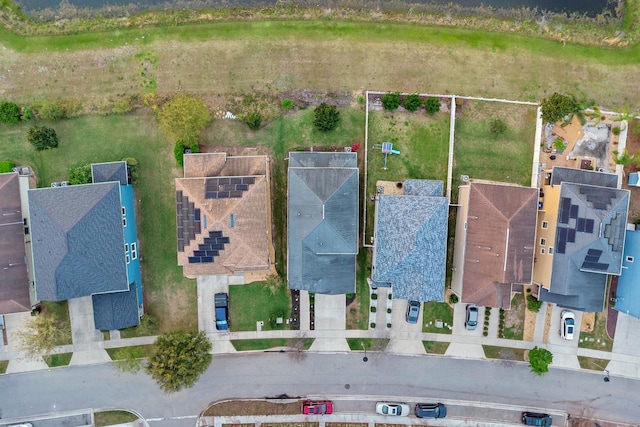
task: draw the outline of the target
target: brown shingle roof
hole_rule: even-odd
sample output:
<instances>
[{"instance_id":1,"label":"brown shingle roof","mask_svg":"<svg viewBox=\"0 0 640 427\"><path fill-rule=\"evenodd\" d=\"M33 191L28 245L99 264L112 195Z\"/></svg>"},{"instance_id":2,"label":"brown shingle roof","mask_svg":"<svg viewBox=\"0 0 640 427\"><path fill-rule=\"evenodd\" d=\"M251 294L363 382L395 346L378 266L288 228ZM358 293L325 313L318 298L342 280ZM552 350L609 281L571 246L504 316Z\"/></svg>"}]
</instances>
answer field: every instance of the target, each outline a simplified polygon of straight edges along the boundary
<instances>
[{"instance_id":1,"label":"brown shingle roof","mask_svg":"<svg viewBox=\"0 0 640 427\"><path fill-rule=\"evenodd\" d=\"M0 174L0 314L30 311L29 283L25 258L24 230L20 196L19 177L17 173Z\"/></svg>"},{"instance_id":2,"label":"brown shingle roof","mask_svg":"<svg viewBox=\"0 0 640 427\"><path fill-rule=\"evenodd\" d=\"M532 275L534 253L538 195L538 189L503 184L471 182L469 195L462 297L463 302L471 302L484 306L510 308L511 286L516 283L530 283Z\"/></svg>"},{"instance_id":3,"label":"brown shingle roof","mask_svg":"<svg viewBox=\"0 0 640 427\"><path fill-rule=\"evenodd\" d=\"M194 238L186 242L183 250L178 250L178 264L184 266L184 274L189 277L211 274L232 274L239 271L265 270L269 268L269 242L267 214L270 204L268 197L267 156L228 157L223 153L207 153L185 156L185 178L176 179L176 191L182 193L183 199L193 203L193 209L200 209L201 231L196 233ZM248 184L248 190L242 192L241 197L205 198L207 179L216 177L253 177L252 184ZM229 241L214 259L214 263L189 263L189 259L209 235L213 231L221 231L224 237L228 237Z\"/></svg>"}]
</instances>

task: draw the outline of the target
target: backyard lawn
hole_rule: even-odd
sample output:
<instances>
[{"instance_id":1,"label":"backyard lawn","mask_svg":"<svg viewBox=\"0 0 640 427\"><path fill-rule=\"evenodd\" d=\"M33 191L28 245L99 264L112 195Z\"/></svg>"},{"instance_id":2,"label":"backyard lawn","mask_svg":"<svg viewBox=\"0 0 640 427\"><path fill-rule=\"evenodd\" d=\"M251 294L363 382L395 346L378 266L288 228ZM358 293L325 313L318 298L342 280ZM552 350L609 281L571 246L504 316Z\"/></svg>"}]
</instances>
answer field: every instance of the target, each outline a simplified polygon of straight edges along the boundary
<instances>
[{"instance_id":1,"label":"backyard lawn","mask_svg":"<svg viewBox=\"0 0 640 427\"><path fill-rule=\"evenodd\" d=\"M422 111L412 113L404 112L370 111L369 116L367 183L367 199L376 192L376 184L377 180L394 181L403 181L408 178L420 179L443 180L446 185L449 139L449 114L444 112L429 116ZM373 232L374 203L368 203L365 241L369 242ZM373 148L380 145L384 142L393 142L393 150L399 150L401 154L388 154L387 159L387 166L384 170L384 157L379 148Z\"/></svg>"},{"instance_id":2,"label":"backyard lawn","mask_svg":"<svg viewBox=\"0 0 640 427\"><path fill-rule=\"evenodd\" d=\"M457 187L459 183L460 175L467 175L472 178L514 183L529 186L531 182L531 172L533 159L535 131L536 107L524 105L478 101L466 101L463 107L458 107L455 128L454 163L452 193L457 201ZM499 120L506 125L503 132L494 133L491 129L491 120Z\"/></svg>"}]
</instances>

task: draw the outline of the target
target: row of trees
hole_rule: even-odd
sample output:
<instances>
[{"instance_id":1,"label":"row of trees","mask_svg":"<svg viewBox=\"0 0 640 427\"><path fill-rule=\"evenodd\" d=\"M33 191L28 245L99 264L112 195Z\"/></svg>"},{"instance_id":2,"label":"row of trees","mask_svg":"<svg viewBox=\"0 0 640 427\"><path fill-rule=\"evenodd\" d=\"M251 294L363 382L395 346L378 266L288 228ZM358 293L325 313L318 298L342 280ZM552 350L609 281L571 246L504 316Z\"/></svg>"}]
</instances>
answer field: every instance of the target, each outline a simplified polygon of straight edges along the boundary
<instances>
[{"instance_id":1,"label":"row of trees","mask_svg":"<svg viewBox=\"0 0 640 427\"><path fill-rule=\"evenodd\" d=\"M403 101L399 92L389 92L384 95L381 100L384 109L391 111L398 109L400 106L402 100L402 106L408 111L413 112L419 109L423 104L421 97L417 94L406 95ZM434 97L427 97L424 101L424 106L427 113L432 115L440 111L441 106L439 98Z\"/></svg>"}]
</instances>

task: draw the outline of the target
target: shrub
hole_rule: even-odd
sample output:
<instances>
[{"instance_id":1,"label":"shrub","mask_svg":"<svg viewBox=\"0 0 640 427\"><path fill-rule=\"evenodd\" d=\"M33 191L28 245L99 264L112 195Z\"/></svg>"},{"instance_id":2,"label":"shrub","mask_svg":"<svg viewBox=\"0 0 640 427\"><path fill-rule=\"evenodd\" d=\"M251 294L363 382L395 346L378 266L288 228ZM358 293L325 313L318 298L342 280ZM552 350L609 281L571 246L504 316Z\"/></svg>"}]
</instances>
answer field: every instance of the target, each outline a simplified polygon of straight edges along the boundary
<instances>
[{"instance_id":1,"label":"shrub","mask_svg":"<svg viewBox=\"0 0 640 427\"><path fill-rule=\"evenodd\" d=\"M376 324L377 323L373 322L371 323L370 324L370 328L375 329L376 325Z\"/></svg>"},{"instance_id":2,"label":"shrub","mask_svg":"<svg viewBox=\"0 0 640 427\"><path fill-rule=\"evenodd\" d=\"M314 110L314 118L313 123L316 128L321 131L329 131L335 129L340 119L340 114L337 110L336 106L327 104L323 102Z\"/></svg>"},{"instance_id":3,"label":"shrub","mask_svg":"<svg viewBox=\"0 0 640 427\"><path fill-rule=\"evenodd\" d=\"M388 294L388 299L391 300L393 299L393 295L392 294Z\"/></svg>"},{"instance_id":4,"label":"shrub","mask_svg":"<svg viewBox=\"0 0 640 427\"><path fill-rule=\"evenodd\" d=\"M396 92L395 93L389 92L382 97L382 104L384 108L384 109L392 111L392 110L396 110L400 105L400 93Z\"/></svg>"},{"instance_id":5,"label":"shrub","mask_svg":"<svg viewBox=\"0 0 640 427\"><path fill-rule=\"evenodd\" d=\"M177 163L181 166L183 166L183 162L184 152L185 147L182 141L183 140L179 140L175 143L174 148L174 157Z\"/></svg>"},{"instance_id":6,"label":"shrub","mask_svg":"<svg viewBox=\"0 0 640 427\"><path fill-rule=\"evenodd\" d=\"M424 106L425 104L425 109L428 114L432 115L440 111L441 107L440 101L438 98L434 97L430 97L425 100Z\"/></svg>"},{"instance_id":7,"label":"shrub","mask_svg":"<svg viewBox=\"0 0 640 427\"><path fill-rule=\"evenodd\" d=\"M353 144L352 142L351 151L353 152L357 152L360 148L361 147L360 143L356 142L354 142Z\"/></svg>"},{"instance_id":8,"label":"shrub","mask_svg":"<svg viewBox=\"0 0 640 427\"><path fill-rule=\"evenodd\" d=\"M87 184L92 182L92 178L91 167L90 165L84 165L82 166L78 166L70 169L68 173L68 180L70 184L75 185L83 184Z\"/></svg>"},{"instance_id":9,"label":"shrub","mask_svg":"<svg viewBox=\"0 0 640 427\"><path fill-rule=\"evenodd\" d=\"M41 151L46 150L50 148L56 148L58 145L58 138L55 130L51 128L42 126L34 126L29 130L27 138L37 151Z\"/></svg>"},{"instance_id":10,"label":"shrub","mask_svg":"<svg viewBox=\"0 0 640 427\"><path fill-rule=\"evenodd\" d=\"M286 98L282 100L282 108L285 108L283 109L288 110L294 107L293 101L290 99Z\"/></svg>"},{"instance_id":11,"label":"shrub","mask_svg":"<svg viewBox=\"0 0 640 427\"><path fill-rule=\"evenodd\" d=\"M10 124L14 124L20 122L20 108L16 103L8 101L2 101L0 104L0 123Z\"/></svg>"},{"instance_id":12,"label":"shrub","mask_svg":"<svg viewBox=\"0 0 640 427\"><path fill-rule=\"evenodd\" d=\"M40 117L46 120L55 121L67 118L67 112L64 107L60 104L56 102L50 101L52 102L46 102L39 107L38 112Z\"/></svg>"},{"instance_id":13,"label":"shrub","mask_svg":"<svg viewBox=\"0 0 640 427\"><path fill-rule=\"evenodd\" d=\"M377 300L378 297L376 293L372 293L371 295L371 299L373 300Z\"/></svg>"},{"instance_id":14,"label":"shrub","mask_svg":"<svg viewBox=\"0 0 640 427\"><path fill-rule=\"evenodd\" d=\"M392 313L392 309L387 309L387 313L390 314Z\"/></svg>"},{"instance_id":15,"label":"shrub","mask_svg":"<svg viewBox=\"0 0 640 427\"><path fill-rule=\"evenodd\" d=\"M28 121L32 120L34 116L33 109L30 107L25 107L23 111L22 120L24 121Z\"/></svg>"},{"instance_id":16,"label":"shrub","mask_svg":"<svg viewBox=\"0 0 640 427\"><path fill-rule=\"evenodd\" d=\"M491 307L486 307L485 310L485 315L488 316L490 315L491 311Z\"/></svg>"},{"instance_id":17,"label":"shrub","mask_svg":"<svg viewBox=\"0 0 640 427\"><path fill-rule=\"evenodd\" d=\"M13 167L15 167L15 163L11 161L0 161L0 173L3 173L12 172Z\"/></svg>"},{"instance_id":18,"label":"shrub","mask_svg":"<svg viewBox=\"0 0 640 427\"><path fill-rule=\"evenodd\" d=\"M527 295L526 298L527 303L527 307L530 311L538 313L539 311L542 306L542 301L539 300L532 295Z\"/></svg>"},{"instance_id":19,"label":"shrub","mask_svg":"<svg viewBox=\"0 0 640 427\"><path fill-rule=\"evenodd\" d=\"M135 184L137 182L138 174L138 167L137 167L139 163L137 159L131 157L127 157L122 159L122 160L126 162L129 168L129 173L130 179L132 184Z\"/></svg>"},{"instance_id":20,"label":"shrub","mask_svg":"<svg viewBox=\"0 0 640 427\"><path fill-rule=\"evenodd\" d=\"M376 307L370 307L370 311L373 313L376 313L376 309L377 311Z\"/></svg>"},{"instance_id":21,"label":"shrub","mask_svg":"<svg viewBox=\"0 0 640 427\"><path fill-rule=\"evenodd\" d=\"M490 132L495 135L500 135L506 132L507 128L507 124L501 119L497 118L498 119L491 119L489 124Z\"/></svg>"},{"instance_id":22,"label":"shrub","mask_svg":"<svg viewBox=\"0 0 640 427\"><path fill-rule=\"evenodd\" d=\"M246 117L245 122L246 122L250 129L254 130L254 131L259 129L261 125L261 117L260 113L256 112L250 112Z\"/></svg>"},{"instance_id":23,"label":"shrub","mask_svg":"<svg viewBox=\"0 0 640 427\"><path fill-rule=\"evenodd\" d=\"M458 303L459 299L457 295L453 294L451 294L449 298L449 303L454 304Z\"/></svg>"},{"instance_id":24,"label":"shrub","mask_svg":"<svg viewBox=\"0 0 640 427\"><path fill-rule=\"evenodd\" d=\"M185 94L181 94L176 96L164 105L159 113L159 123L161 128L171 141L198 139L200 133L211 121L211 116L208 109L202 100Z\"/></svg>"},{"instance_id":25,"label":"shrub","mask_svg":"<svg viewBox=\"0 0 640 427\"><path fill-rule=\"evenodd\" d=\"M488 336L488 331L483 331L483 336L486 337Z\"/></svg>"},{"instance_id":26,"label":"shrub","mask_svg":"<svg viewBox=\"0 0 640 427\"><path fill-rule=\"evenodd\" d=\"M617 136L618 134L619 136L621 131L620 127L616 126L612 128L612 133Z\"/></svg>"},{"instance_id":27,"label":"shrub","mask_svg":"<svg viewBox=\"0 0 640 427\"><path fill-rule=\"evenodd\" d=\"M357 98L357 102L360 104L364 104L365 102L365 97L363 95L359 95Z\"/></svg>"},{"instance_id":28,"label":"shrub","mask_svg":"<svg viewBox=\"0 0 640 427\"><path fill-rule=\"evenodd\" d=\"M404 101L403 105L405 109L412 112L417 110L421 105L422 103L420 98L418 94L411 94L406 97Z\"/></svg>"},{"instance_id":29,"label":"shrub","mask_svg":"<svg viewBox=\"0 0 640 427\"><path fill-rule=\"evenodd\" d=\"M391 323L387 323L386 327L387 325L387 328L391 328L392 326L392 324Z\"/></svg>"}]
</instances>

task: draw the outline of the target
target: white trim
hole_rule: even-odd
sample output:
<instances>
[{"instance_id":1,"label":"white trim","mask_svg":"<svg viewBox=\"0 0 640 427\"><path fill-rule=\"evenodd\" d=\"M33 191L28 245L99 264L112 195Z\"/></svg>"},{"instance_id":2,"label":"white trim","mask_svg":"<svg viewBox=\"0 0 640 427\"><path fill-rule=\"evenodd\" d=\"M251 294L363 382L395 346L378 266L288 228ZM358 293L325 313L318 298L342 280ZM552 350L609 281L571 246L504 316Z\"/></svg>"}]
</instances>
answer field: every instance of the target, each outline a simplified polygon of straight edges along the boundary
<instances>
[{"instance_id":1,"label":"white trim","mask_svg":"<svg viewBox=\"0 0 640 427\"><path fill-rule=\"evenodd\" d=\"M625 259L626 259L627 262L632 263L634 262L634 257L630 255L627 255Z\"/></svg>"},{"instance_id":2,"label":"white trim","mask_svg":"<svg viewBox=\"0 0 640 427\"><path fill-rule=\"evenodd\" d=\"M131 258L132 260L136 260L138 258L137 251L137 244L134 242L132 242L130 246L131 250Z\"/></svg>"}]
</instances>

